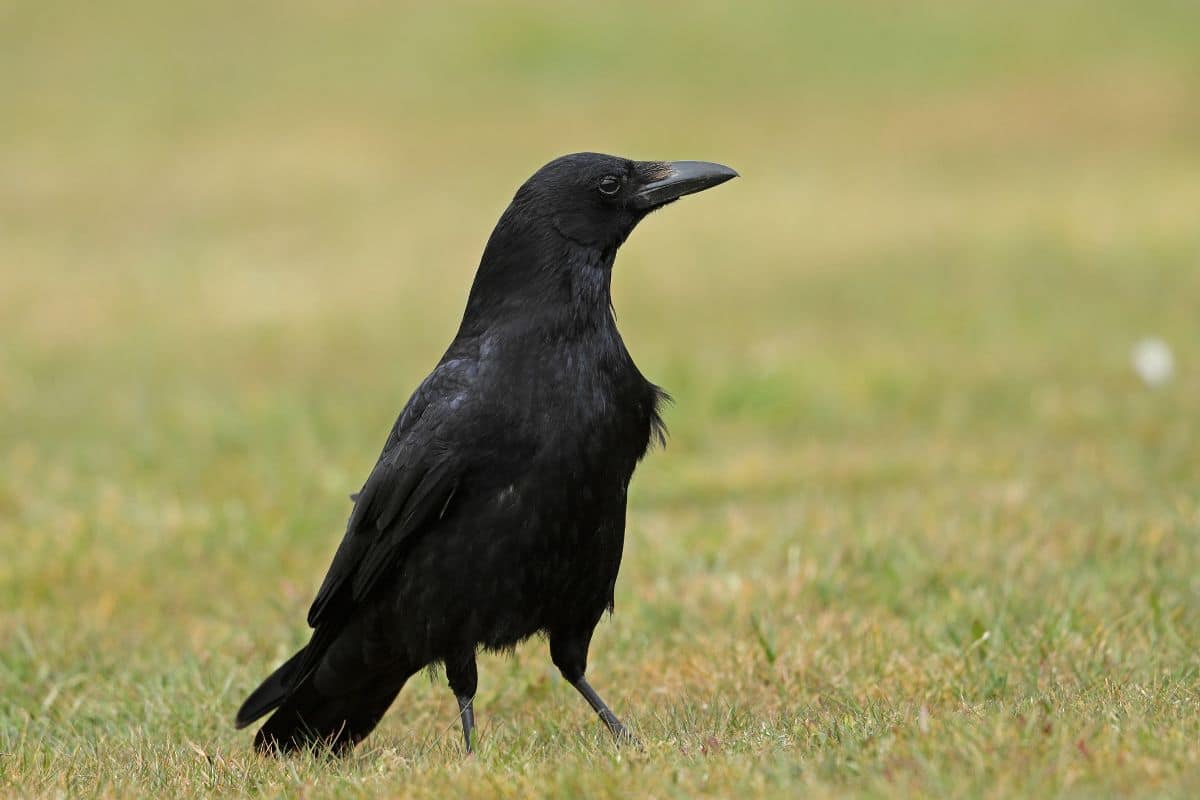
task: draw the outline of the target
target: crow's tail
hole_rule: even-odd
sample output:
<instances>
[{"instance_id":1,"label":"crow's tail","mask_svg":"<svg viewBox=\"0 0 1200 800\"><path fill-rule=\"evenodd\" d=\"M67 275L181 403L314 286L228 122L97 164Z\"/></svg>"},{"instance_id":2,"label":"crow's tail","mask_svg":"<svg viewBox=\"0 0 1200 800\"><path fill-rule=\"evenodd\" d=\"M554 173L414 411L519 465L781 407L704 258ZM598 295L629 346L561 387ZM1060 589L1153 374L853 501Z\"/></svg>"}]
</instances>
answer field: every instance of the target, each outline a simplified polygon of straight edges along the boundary
<instances>
[{"instance_id":1,"label":"crow's tail","mask_svg":"<svg viewBox=\"0 0 1200 800\"><path fill-rule=\"evenodd\" d=\"M326 695L317 690L312 680L305 681L283 702L255 736L255 749L265 754L284 754L299 750L328 748L337 753L346 752L369 734L376 726L396 697L409 675L400 672L378 676L367 686L351 695Z\"/></svg>"},{"instance_id":2,"label":"crow's tail","mask_svg":"<svg viewBox=\"0 0 1200 800\"><path fill-rule=\"evenodd\" d=\"M401 668L395 663L372 665L364 664L362 643L358 639L359 631L352 628L331 637L321 628L315 632L312 641L272 673L244 702L236 717L237 728L245 727L267 713L275 711L255 736L255 748L266 754L286 753L301 749L330 748L336 751L346 751L374 729L413 671Z\"/></svg>"},{"instance_id":3,"label":"crow's tail","mask_svg":"<svg viewBox=\"0 0 1200 800\"><path fill-rule=\"evenodd\" d=\"M238 710L235 721L237 729L243 728L281 705L287 697L295 675L310 647L306 646L299 651L273 672L258 688L253 691Z\"/></svg>"}]
</instances>

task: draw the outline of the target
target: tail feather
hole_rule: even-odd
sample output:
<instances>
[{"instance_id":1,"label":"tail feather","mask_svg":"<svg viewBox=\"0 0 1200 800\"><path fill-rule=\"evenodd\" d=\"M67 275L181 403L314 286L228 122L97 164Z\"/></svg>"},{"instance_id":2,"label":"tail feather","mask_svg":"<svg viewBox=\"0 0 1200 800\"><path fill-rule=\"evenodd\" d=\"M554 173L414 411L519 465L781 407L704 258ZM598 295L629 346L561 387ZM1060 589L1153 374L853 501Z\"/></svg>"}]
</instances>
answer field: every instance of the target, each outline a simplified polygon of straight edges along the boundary
<instances>
[{"instance_id":1,"label":"tail feather","mask_svg":"<svg viewBox=\"0 0 1200 800\"><path fill-rule=\"evenodd\" d=\"M236 717L237 728L244 727L270 712L274 712L256 735L255 746L262 753L287 753L295 750L326 747L341 751L353 746L373 730L414 670L406 668L404 661L373 648L359 620L343 628L319 627L308 644L277 669L246 699Z\"/></svg>"},{"instance_id":2,"label":"tail feather","mask_svg":"<svg viewBox=\"0 0 1200 800\"><path fill-rule=\"evenodd\" d=\"M297 670L309 649L305 646L277 669L256 689L247 698L237 712L235 724L238 729L245 727L282 704L290 691Z\"/></svg>"},{"instance_id":3,"label":"tail feather","mask_svg":"<svg viewBox=\"0 0 1200 800\"><path fill-rule=\"evenodd\" d=\"M336 753L346 752L364 738L375 728L400 691L409 675L402 673L394 673L373 679L370 687L351 695L323 696L314 686L312 680L307 680L295 689L256 734L254 745L263 754L284 754L305 749L329 749Z\"/></svg>"},{"instance_id":4,"label":"tail feather","mask_svg":"<svg viewBox=\"0 0 1200 800\"><path fill-rule=\"evenodd\" d=\"M325 656L338 635L332 628L325 627L315 630L309 642L279 667L246 699L236 715L235 724L238 729L245 727L259 718L282 705L293 691L307 679Z\"/></svg>"}]
</instances>

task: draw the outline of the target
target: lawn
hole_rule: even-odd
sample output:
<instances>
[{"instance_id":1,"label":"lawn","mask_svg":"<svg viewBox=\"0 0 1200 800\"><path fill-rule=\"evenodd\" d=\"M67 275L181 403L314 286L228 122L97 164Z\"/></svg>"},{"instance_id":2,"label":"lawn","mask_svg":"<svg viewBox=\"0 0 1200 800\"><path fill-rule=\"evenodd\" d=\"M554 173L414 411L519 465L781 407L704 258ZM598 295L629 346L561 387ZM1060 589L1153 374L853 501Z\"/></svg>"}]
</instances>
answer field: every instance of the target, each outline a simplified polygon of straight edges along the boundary
<instances>
[{"instance_id":1,"label":"lawn","mask_svg":"<svg viewBox=\"0 0 1200 800\"><path fill-rule=\"evenodd\" d=\"M1200 8L1184 0L1055 2L549 3L15 3L0 8L0 795L171 796L230 794L313 796L1196 796L1200 781ZM231 719L244 694L305 638L304 614L394 416L453 335L482 245L516 185L552 156L581 149L730 163L743 178L649 218L624 248L613 279L619 325L642 371L674 393L668 448L651 453L635 475L616 613L597 629L588 676L646 744L621 750L551 665L544 641L480 660L479 753L463 759L453 698L440 679L414 678L375 735L350 758L259 759ZM1174 348L1175 379L1152 390L1130 368L1130 349L1149 335Z\"/></svg>"}]
</instances>

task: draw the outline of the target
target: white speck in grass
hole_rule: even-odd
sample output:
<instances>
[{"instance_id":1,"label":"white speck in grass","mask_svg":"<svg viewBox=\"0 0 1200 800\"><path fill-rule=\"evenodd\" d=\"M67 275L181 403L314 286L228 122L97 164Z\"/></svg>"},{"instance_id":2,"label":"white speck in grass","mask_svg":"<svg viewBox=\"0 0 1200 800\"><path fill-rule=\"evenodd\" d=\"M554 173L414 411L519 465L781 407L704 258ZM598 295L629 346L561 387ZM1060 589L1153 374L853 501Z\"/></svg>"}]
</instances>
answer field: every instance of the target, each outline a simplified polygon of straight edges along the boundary
<instances>
[{"instance_id":1,"label":"white speck in grass","mask_svg":"<svg viewBox=\"0 0 1200 800\"><path fill-rule=\"evenodd\" d=\"M1170 347L1162 339L1150 337L1140 340L1134 347L1132 353L1132 363L1135 371L1145 384L1153 389L1159 387L1170 381L1174 373L1174 358Z\"/></svg>"}]
</instances>

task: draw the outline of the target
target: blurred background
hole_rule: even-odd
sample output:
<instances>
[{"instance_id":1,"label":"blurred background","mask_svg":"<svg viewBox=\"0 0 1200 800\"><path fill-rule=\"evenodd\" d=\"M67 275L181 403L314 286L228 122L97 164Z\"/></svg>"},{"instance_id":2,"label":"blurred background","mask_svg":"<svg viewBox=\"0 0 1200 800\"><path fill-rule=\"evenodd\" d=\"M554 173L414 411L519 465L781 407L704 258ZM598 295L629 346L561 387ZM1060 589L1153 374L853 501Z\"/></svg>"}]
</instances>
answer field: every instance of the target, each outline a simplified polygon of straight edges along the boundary
<instances>
[{"instance_id":1,"label":"blurred background","mask_svg":"<svg viewBox=\"0 0 1200 800\"><path fill-rule=\"evenodd\" d=\"M743 178L649 218L624 247L613 281L619 324L642 371L675 394L669 448L652 454L636 476L617 615L597 632L592 671L652 744L647 775L682 768L703 748L727 752L721 785L732 790L769 762L778 781L972 786L973 763L1009 789L1178 780L1195 768L1200 512L1200 8L1185 0L641 3L125 2L0 4L0 712L1 786L145 790L163 769L179 775L209 759L195 786L245 788L209 757L245 758L248 740L227 725L242 694L304 636L303 613L396 412L453 336L484 241L518 184L551 157L578 150L730 163ZM529 743L592 737L592 719L559 685L538 643L480 666L486 759L534 758L530 781L544 788L569 770ZM456 720L444 689L416 680L380 733L384 752L454 754ZM1133 348L1149 336L1169 348L1173 369L1139 378ZM1012 721L1017 713L1064 720L1039 737ZM1090 728L1093 720L1133 708L1138 723ZM1046 770L1004 767L1015 752ZM65 759L92 766L64 778Z\"/></svg>"}]
</instances>

